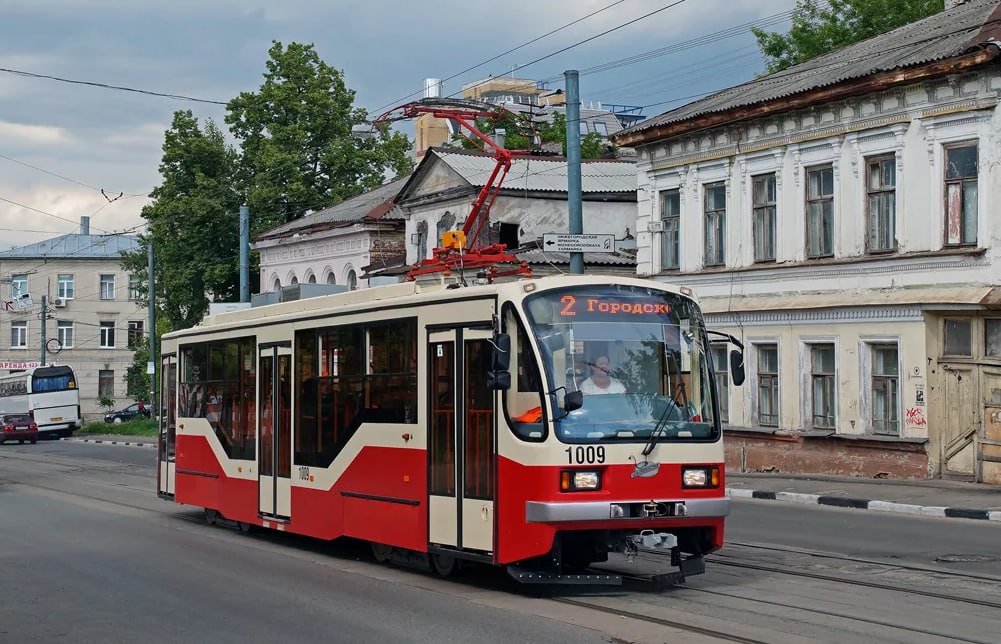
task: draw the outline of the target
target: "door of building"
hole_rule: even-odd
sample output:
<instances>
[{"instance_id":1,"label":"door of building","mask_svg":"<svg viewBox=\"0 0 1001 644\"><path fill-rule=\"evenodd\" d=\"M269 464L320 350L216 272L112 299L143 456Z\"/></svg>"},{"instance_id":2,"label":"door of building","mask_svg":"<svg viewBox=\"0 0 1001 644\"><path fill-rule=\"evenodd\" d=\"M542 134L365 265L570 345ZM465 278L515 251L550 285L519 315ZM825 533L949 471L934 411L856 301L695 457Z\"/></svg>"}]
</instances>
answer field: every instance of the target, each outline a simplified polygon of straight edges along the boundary
<instances>
[{"instance_id":1,"label":"door of building","mask_svg":"<svg viewBox=\"0 0 1001 644\"><path fill-rule=\"evenodd\" d=\"M978 436L980 429L981 398L978 383L979 367L974 364L953 363L941 365L944 384L944 395L942 400L945 411L944 417L945 421L942 443L942 454L943 474L975 480L978 468Z\"/></svg>"},{"instance_id":2,"label":"door of building","mask_svg":"<svg viewBox=\"0 0 1001 644\"><path fill-rule=\"evenodd\" d=\"M291 343L279 343L260 346L258 373L258 424L257 440L259 495L259 512L263 518L286 521L290 518L291 495Z\"/></svg>"},{"instance_id":3,"label":"door of building","mask_svg":"<svg viewBox=\"0 0 1001 644\"><path fill-rule=\"evenodd\" d=\"M982 429L978 441L978 457L979 481L994 485L1001 485L1001 368L995 367L981 367L980 380L982 384L983 400L983 421L981 425Z\"/></svg>"},{"instance_id":4,"label":"door of building","mask_svg":"<svg viewBox=\"0 0 1001 644\"><path fill-rule=\"evenodd\" d=\"M429 542L432 547L491 553L494 547L496 449L495 444L495 393L487 388L487 376L491 363L491 330L458 328L429 333L428 389L430 398L427 433L429 480Z\"/></svg>"}]
</instances>

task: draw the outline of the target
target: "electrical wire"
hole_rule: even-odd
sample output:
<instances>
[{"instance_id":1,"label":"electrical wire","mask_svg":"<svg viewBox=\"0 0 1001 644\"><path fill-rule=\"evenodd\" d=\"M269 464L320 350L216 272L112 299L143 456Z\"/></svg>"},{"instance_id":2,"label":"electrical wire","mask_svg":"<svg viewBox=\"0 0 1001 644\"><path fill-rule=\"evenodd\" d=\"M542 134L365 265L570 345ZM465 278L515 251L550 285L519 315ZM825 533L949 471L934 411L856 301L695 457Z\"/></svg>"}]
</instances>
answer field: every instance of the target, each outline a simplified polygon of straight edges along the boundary
<instances>
[{"instance_id":1,"label":"electrical wire","mask_svg":"<svg viewBox=\"0 0 1001 644\"><path fill-rule=\"evenodd\" d=\"M226 106L228 102L204 99L183 95L160 92L98 82L71 79L7 68L0 68L0 73L6 73L31 78L46 79L71 84L81 85L104 89L120 91L193 102Z\"/></svg>"}]
</instances>

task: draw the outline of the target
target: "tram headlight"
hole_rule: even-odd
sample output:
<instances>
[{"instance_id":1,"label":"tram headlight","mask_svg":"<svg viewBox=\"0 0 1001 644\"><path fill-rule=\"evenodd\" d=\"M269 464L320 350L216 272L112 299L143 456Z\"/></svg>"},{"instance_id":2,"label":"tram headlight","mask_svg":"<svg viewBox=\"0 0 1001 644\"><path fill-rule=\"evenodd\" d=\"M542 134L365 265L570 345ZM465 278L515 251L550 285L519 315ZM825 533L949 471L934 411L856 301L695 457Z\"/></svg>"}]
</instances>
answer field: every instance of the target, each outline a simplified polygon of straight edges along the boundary
<instances>
[{"instance_id":1,"label":"tram headlight","mask_svg":"<svg viewBox=\"0 0 1001 644\"><path fill-rule=\"evenodd\" d=\"M592 470L562 470L560 480L560 489L565 492L574 491L593 490L597 490L601 489L601 475L600 471Z\"/></svg>"},{"instance_id":2,"label":"tram headlight","mask_svg":"<svg viewBox=\"0 0 1001 644\"><path fill-rule=\"evenodd\" d=\"M682 469L682 488L715 488L719 487L720 481L720 474L719 467L715 466L709 467L687 467Z\"/></svg>"}]
</instances>

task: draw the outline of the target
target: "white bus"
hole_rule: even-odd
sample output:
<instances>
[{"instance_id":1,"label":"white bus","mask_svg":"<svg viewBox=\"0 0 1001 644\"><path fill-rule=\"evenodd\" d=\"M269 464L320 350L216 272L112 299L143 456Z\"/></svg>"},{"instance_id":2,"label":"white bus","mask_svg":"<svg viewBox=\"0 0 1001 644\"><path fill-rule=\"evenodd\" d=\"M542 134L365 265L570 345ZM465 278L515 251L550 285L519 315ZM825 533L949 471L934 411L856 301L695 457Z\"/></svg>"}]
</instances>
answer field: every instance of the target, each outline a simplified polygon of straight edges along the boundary
<instances>
[{"instance_id":1,"label":"white bus","mask_svg":"<svg viewBox=\"0 0 1001 644\"><path fill-rule=\"evenodd\" d=\"M27 370L0 377L0 413L28 413L32 415L39 429L40 436L68 437L83 424L81 413L79 392L76 376L69 365L51 365L31 368Z\"/></svg>"}]
</instances>

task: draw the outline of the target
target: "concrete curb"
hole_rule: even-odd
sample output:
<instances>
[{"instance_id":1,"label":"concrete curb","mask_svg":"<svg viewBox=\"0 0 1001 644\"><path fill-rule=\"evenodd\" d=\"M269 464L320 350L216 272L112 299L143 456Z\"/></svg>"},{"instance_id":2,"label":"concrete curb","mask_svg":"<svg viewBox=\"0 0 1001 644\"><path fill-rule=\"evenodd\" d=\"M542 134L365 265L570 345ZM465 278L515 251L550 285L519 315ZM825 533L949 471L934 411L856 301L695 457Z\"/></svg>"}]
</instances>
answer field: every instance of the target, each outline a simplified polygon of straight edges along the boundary
<instances>
[{"instance_id":1,"label":"concrete curb","mask_svg":"<svg viewBox=\"0 0 1001 644\"><path fill-rule=\"evenodd\" d=\"M859 499L849 497L755 490L739 488L727 488L727 493L730 498L738 498L782 501L786 502L897 513L925 516L984 520L1001 522L1001 511L935 506L924 506L877 500Z\"/></svg>"},{"instance_id":2,"label":"concrete curb","mask_svg":"<svg viewBox=\"0 0 1001 644\"><path fill-rule=\"evenodd\" d=\"M102 439L78 438L65 438L61 440L72 442L82 442L99 444L138 447L144 447L155 448L158 446L154 443L146 443L131 441L108 440Z\"/></svg>"}]
</instances>

